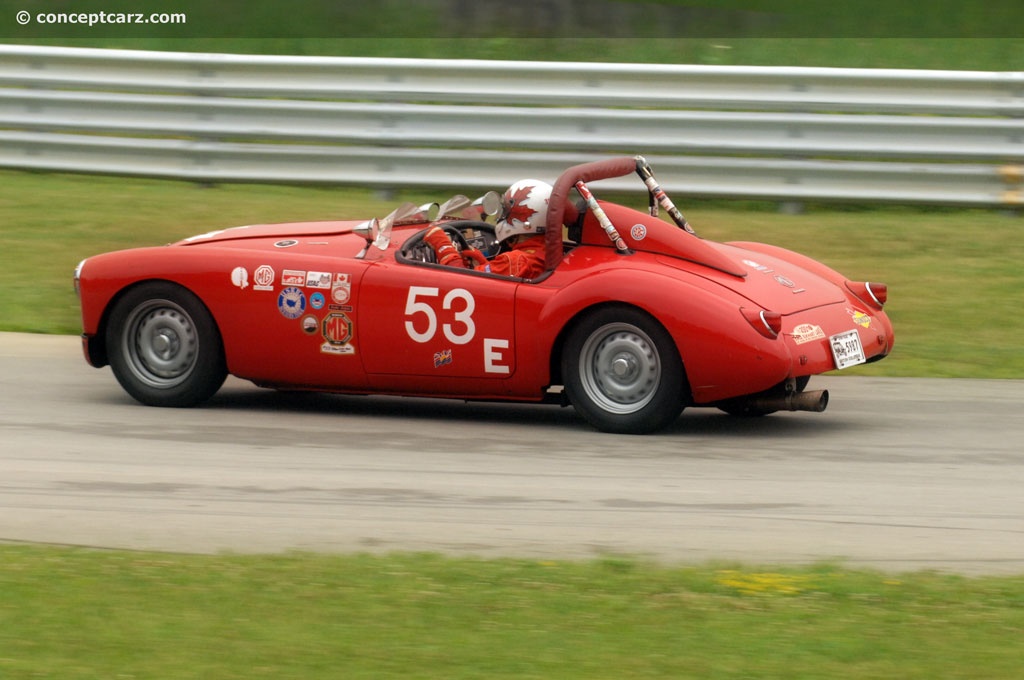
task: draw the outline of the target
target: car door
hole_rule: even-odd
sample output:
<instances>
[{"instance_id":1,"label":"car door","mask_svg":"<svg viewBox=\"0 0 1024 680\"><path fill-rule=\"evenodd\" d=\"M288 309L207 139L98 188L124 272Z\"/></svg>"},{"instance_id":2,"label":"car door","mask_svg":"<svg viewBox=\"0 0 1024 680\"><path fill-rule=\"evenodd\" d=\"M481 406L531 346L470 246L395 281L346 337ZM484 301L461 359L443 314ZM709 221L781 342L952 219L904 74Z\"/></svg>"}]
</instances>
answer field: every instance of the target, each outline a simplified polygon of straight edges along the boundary
<instances>
[{"instance_id":1,"label":"car door","mask_svg":"<svg viewBox=\"0 0 1024 680\"><path fill-rule=\"evenodd\" d=\"M494 380L507 379L515 373L515 299L518 280L459 269L384 260L366 271L359 300L357 337L363 350L362 360L373 385L381 389L399 389L403 385L416 384L416 392L456 393L491 392Z\"/></svg>"}]
</instances>

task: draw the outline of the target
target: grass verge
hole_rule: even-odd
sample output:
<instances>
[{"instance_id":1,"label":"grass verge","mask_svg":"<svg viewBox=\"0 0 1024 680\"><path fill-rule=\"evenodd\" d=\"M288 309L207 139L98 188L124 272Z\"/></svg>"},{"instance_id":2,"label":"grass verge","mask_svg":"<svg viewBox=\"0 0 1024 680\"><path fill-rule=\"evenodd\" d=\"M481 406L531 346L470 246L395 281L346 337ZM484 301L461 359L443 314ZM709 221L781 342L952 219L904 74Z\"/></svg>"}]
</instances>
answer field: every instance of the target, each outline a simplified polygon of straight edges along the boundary
<instances>
[{"instance_id":1,"label":"grass verge","mask_svg":"<svg viewBox=\"0 0 1024 680\"><path fill-rule=\"evenodd\" d=\"M1024 378L1024 353L1019 352L1019 339L1024 333L1024 277L1021 272L1024 250L1020 220L991 211L910 209L892 207L873 209L812 209L801 215L780 214L766 207L723 203L695 204L678 195L676 201L703 236L716 240L754 240L777 244L808 254L854 278L885 281L890 287L889 313L896 325L897 344L892 356L881 363L850 370L867 375L1002 378ZM242 185L202 186L174 181L15 172L0 172L0 292L0 331L73 334L80 331L77 302L71 287L71 273L78 260L107 250L165 243L213 229L259 222L365 217L386 214L400 200L424 201L440 197L427 194L405 195L387 200L363 189Z\"/></svg>"},{"instance_id":2,"label":"grass verge","mask_svg":"<svg viewBox=\"0 0 1024 680\"><path fill-rule=\"evenodd\" d=\"M1017 677L1024 629L1024 577L970 578L930 573L894 576L830 566L764 571L725 565L670 568L614 558L588 562L454 559L431 555L357 555L195 556L0 545L0 677L119 678L350 678L703 678L991 678Z\"/></svg>"},{"instance_id":3,"label":"grass verge","mask_svg":"<svg viewBox=\"0 0 1024 680\"><path fill-rule=\"evenodd\" d=\"M1024 41L1017 38L962 38L818 37L813 37L694 37L637 39L631 38L565 38L559 39L496 37L487 38L433 39L385 35L375 38L356 37L344 38L58 38L35 40L10 39L10 41L78 47L218 53L411 58L569 61L725 65L804 66L1000 71L1024 70Z\"/></svg>"}]
</instances>

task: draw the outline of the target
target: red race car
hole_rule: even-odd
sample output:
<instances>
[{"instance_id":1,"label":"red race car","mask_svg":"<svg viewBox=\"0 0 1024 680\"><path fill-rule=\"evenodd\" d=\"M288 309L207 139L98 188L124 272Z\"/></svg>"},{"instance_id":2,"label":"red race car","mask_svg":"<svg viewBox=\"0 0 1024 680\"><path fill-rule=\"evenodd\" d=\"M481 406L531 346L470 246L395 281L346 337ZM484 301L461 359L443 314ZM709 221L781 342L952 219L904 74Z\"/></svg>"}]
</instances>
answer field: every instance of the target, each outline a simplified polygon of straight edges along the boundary
<instances>
[{"instance_id":1,"label":"red race car","mask_svg":"<svg viewBox=\"0 0 1024 680\"><path fill-rule=\"evenodd\" d=\"M594 427L607 432L646 433L666 427L687 407L716 407L734 415L761 415L780 410L824 411L829 394L805 390L810 376L881 359L893 349L893 328L883 309L888 293L885 284L853 280L801 254L760 243L715 243L698 237L661 188L643 157L621 157L570 167L551 185L531 180L533 192L490 193L475 202L459 195L442 206L402 206L383 219L246 226L196 236L168 246L119 251L87 258L74 273L82 307L84 355L93 367L110 365L121 386L138 401L155 406L194 406L214 395L229 374L275 389L571 404ZM587 183L636 172L650 197L649 213L595 199ZM515 240L533 240L534 271L516 276L496 265ZM438 256L438 240L455 247L442 261ZM658 217L659 208L675 223Z\"/></svg>"}]
</instances>

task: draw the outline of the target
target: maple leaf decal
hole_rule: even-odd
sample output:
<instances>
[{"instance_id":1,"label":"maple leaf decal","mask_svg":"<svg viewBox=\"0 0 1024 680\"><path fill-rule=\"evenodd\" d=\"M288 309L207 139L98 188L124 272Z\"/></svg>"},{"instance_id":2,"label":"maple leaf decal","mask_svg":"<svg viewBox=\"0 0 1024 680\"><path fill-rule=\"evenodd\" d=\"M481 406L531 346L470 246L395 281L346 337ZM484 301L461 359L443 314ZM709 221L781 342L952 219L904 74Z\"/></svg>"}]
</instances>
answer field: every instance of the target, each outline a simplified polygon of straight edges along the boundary
<instances>
[{"instance_id":1,"label":"maple leaf decal","mask_svg":"<svg viewBox=\"0 0 1024 680\"><path fill-rule=\"evenodd\" d=\"M530 219L537 211L524 204L532 191L532 187L524 187L515 191L512 195L507 211L506 220L508 221L517 220L523 223L528 223Z\"/></svg>"}]
</instances>

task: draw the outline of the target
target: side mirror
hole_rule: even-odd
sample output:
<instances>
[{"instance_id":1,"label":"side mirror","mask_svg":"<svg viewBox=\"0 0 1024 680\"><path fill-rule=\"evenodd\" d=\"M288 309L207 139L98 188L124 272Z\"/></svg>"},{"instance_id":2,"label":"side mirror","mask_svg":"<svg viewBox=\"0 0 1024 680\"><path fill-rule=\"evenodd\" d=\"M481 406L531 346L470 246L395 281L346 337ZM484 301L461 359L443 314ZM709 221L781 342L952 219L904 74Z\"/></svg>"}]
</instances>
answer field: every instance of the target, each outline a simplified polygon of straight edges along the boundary
<instances>
[{"instance_id":1,"label":"side mirror","mask_svg":"<svg viewBox=\"0 0 1024 680\"><path fill-rule=\"evenodd\" d=\"M353 232L361 236L366 240L366 244L355 259L364 259L370 247L380 236L381 232L379 220L377 218L373 218L353 228Z\"/></svg>"},{"instance_id":2,"label":"side mirror","mask_svg":"<svg viewBox=\"0 0 1024 680\"><path fill-rule=\"evenodd\" d=\"M353 232L363 237L368 243L372 243L377 238L380 231L379 222L377 218L371 218L373 219L356 226L353 230Z\"/></svg>"}]
</instances>

